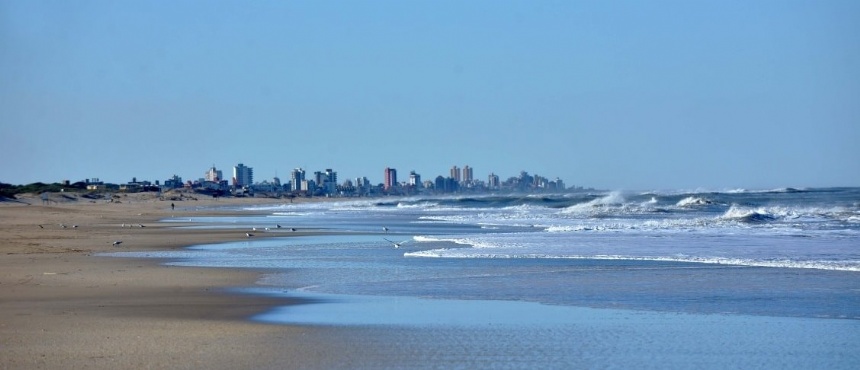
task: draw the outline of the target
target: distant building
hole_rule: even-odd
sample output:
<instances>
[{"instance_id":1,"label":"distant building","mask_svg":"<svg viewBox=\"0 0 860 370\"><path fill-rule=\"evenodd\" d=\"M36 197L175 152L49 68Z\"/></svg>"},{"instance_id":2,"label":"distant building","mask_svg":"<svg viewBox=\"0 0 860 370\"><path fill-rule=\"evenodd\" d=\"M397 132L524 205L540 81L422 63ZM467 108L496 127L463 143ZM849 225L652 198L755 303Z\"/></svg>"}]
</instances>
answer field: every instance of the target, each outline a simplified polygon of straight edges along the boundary
<instances>
[{"instance_id":1,"label":"distant building","mask_svg":"<svg viewBox=\"0 0 860 370\"><path fill-rule=\"evenodd\" d=\"M157 191L159 190L157 186L153 186L151 182L146 180L138 181L136 177L133 177L131 181L125 184L119 184L119 190L128 192L147 191Z\"/></svg>"},{"instance_id":2,"label":"distant building","mask_svg":"<svg viewBox=\"0 0 860 370\"><path fill-rule=\"evenodd\" d=\"M386 167L384 173L384 191L388 191L393 188L397 185L397 178L396 169L392 168Z\"/></svg>"},{"instance_id":3,"label":"distant building","mask_svg":"<svg viewBox=\"0 0 860 370\"><path fill-rule=\"evenodd\" d=\"M253 168L245 166L241 163L237 164L239 165L233 167L233 187L241 187L248 186L253 184Z\"/></svg>"},{"instance_id":4,"label":"distant building","mask_svg":"<svg viewBox=\"0 0 860 370\"><path fill-rule=\"evenodd\" d=\"M373 188L373 186L369 180L365 177L360 177L355 179L355 194L359 196L366 196L370 194Z\"/></svg>"},{"instance_id":5,"label":"distant building","mask_svg":"<svg viewBox=\"0 0 860 370\"><path fill-rule=\"evenodd\" d=\"M314 173L314 179L317 185L317 188L322 190L323 193L328 195L337 193L337 173L331 169L326 169L325 172L318 171Z\"/></svg>"},{"instance_id":6,"label":"distant building","mask_svg":"<svg viewBox=\"0 0 860 370\"><path fill-rule=\"evenodd\" d=\"M301 183L301 188L298 190L311 194L316 190L316 184L314 180L302 180Z\"/></svg>"},{"instance_id":7,"label":"distant building","mask_svg":"<svg viewBox=\"0 0 860 370\"><path fill-rule=\"evenodd\" d=\"M459 190L459 186L460 182L453 178L448 178L446 179L445 180L445 191L448 192L458 192Z\"/></svg>"},{"instance_id":8,"label":"distant building","mask_svg":"<svg viewBox=\"0 0 860 370\"><path fill-rule=\"evenodd\" d=\"M498 176L493 173L491 173L488 177L488 188L491 190L497 190L499 189L501 184L500 183L499 176Z\"/></svg>"},{"instance_id":9,"label":"distant building","mask_svg":"<svg viewBox=\"0 0 860 370\"><path fill-rule=\"evenodd\" d=\"M461 172L459 168L456 165L452 167L450 171L450 178L452 178L456 181L459 182L461 179Z\"/></svg>"},{"instance_id":10,"label":"distant building","mask_svg":"<svg viewBox=\"0 0 860 370\"><path fill-rule=\"evenodd\" d=\"M305 171L301 168L295 168L291 173L291 191L302 191L302 183L305 179Z\"/></svg>"},{"instance_id":11,"label":"distant building","mask_svg":"<svg viewBox=\"0 0 860 370\"><path fill-rule=\"evenodd\" d=\"M215 169L217 168L213 165L205 174L204 179L209 182L219 182L223 179L222 172L222 171Z\"/></svg>"},{"instance_id":12,"label":"distant building","mask_svg":"<svg viewBox=\"0 0 860 370\"><path fill-rule=\"evenodd\" d=\"M466 183L470 183L474 180L473 175L473 170L470 166L466 165L465 165L462 170L462 178L461 182Z\"/></svg>"},{"instance_id":13,"label":"distant building","mask_svg":"<svg viewBox=\"0 0 860 370\"><path fill-rule=\"evenodd\" d=\"M435 178L435 186L434 186L437 192L445 192L445 190L446 182L444 177L440 175Z\"/></svg>"},{"instance_id":14,"label":"distant building","mask_svg":"<svg viewBox=\"0 0 860 370\"><path fill-rule=\"evenodd\" d=\"M415 194L419 193L422 187L421 176L414 171L410 171L409 179L407 184L406 189L407 194Z\"/></svg>"},{"instance_id":15,"label":"distant building","mask_svg":"<svg viewBox=\"0 0 860 370\"><path fill-rule=\"evenodd\" d=\"M420 186L422 182L421 181L421 176L414 171L410 171L409 182L408 181L409 186L416 187L416 188Z\"/></svg>"}]
</instances>

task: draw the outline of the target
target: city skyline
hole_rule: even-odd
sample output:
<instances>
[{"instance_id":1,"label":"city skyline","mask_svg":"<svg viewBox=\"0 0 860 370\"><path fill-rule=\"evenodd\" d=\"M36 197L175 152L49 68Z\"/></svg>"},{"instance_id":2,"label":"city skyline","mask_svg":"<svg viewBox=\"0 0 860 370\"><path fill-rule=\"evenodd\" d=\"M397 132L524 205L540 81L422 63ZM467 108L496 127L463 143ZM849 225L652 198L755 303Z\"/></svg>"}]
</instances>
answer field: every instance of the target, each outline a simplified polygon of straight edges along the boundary
<instances>
[{"instance_id":1,"label":"city skyline","mask_svg":"<svg viewBox=\"0 0 860 370\"><path fill-rule=\"evenodd\" d=\"M108 184L117 185L124 190L128 186L155 187L164 190L186 187L199 188L211 190L226 190L243 192L249 190L284 192L337 195L341 186L365 188L366 192L352 195L370 195L372 191L376 196L380 190L386 193L403 195L426 191L446 193L465 191L483 191L504 190L501 185L504 181L511 188L511 181L521 181L525 178L528 182L519 185L519 190L538 189L557 191L575 190L578 186L572 185L568 188L560 177L548 178L536 173L532 174L523 169L517 174L513 174L503 181L493 172L489 172L484 180L473 178L473 168L468 165L451 167L447 177L442 174L427 177L422 182L422 175L414 170L409 171L408 178L398 180L396 168L386 167L383 172L383 181L375 182L364 176L338 179L337 171L328 168L323 171L314 171L313 176L309 178L305 169L297 167L290 171L290 178L285 181L276 176L253 182L254 167L239 163L232 168L233 177L225 177L223 171L213 164L199 177L186 177L175 174L162 178L139 178L135 176L129 181L106 181L99 177L89 177L74 180L66 179L55 181L39 181L48 184L70 184L83 183L89 186ZM28 184L10 184L14 185L30 185Z\"/></svg>"}]
</instances>

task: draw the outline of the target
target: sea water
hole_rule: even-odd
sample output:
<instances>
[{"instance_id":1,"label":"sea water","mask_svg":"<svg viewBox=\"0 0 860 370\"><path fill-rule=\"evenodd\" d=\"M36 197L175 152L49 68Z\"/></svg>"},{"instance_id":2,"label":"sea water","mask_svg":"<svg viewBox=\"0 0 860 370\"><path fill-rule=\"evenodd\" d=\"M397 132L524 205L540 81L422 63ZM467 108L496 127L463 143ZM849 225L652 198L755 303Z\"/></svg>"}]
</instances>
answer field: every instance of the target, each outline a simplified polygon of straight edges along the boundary
<instances>
[{"instance_id":1,"label":"sea water","mask_svg":"<svg viewBox=\"0 0 860 370\"><path fill-rule=\"evenodd\" d=\"M852 188L703 192L588 192L561 194L390 198L250 207L247 217L199 217L192 220L206 227L227 227L274 236L312 230L316 235L285 238L252 238L241 242L196 246L180 252L146 254L171 259L174 265L260 268L270 270L250 292L296 297L309 303L274 309L254 319L270 323L401 328L436 334L411 338L426 351L410 351L403 364L425 355L434 364L469 364L481 367L557 367L562 364L607 367L685 367L857 368L860 358L860 189ZM494 355L479 363L465 361L474 351L458 352L450 348L454 335L456 346ZM396 351L384 356L390 360L399 358Z\"/></svg>"}]
</instances>

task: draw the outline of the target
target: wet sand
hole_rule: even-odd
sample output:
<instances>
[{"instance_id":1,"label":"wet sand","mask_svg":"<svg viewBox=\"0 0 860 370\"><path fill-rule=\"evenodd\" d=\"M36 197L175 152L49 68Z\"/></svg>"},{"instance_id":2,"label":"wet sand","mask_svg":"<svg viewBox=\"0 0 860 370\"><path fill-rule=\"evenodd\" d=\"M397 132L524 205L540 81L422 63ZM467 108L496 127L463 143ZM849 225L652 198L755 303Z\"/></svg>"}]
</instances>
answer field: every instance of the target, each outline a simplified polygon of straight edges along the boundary
<instances>
[{"instance_id":1,"label":"wet sand","mask_svg":"<svg viewBox=\"0 0 860 370\"><path fill-rule=\"evenodd\" d=\"M223 199L201 198L178 201L162 200L147 194L120 195L114 202L87 199L72 195L53 194L48 204L36 197L0 202L0 369L213 368L293 368L348 367L349 358L333 356L326 348L330 329L261 324L248 321L248 317L265 311L273 306L289 304L285 299L225 293L224 288L253 285L261 271L166 267L153 260L100 257L95 253L120 250L142 251L175 249L191 245L243 239L245 232L234 230L193 230L172 228L155 222L169 216L200 216L213 213L199 208L211 205L277 203L275 199ZM118 247L112 244L117 240L123 241Z\"/></svg>"}]
</instances>

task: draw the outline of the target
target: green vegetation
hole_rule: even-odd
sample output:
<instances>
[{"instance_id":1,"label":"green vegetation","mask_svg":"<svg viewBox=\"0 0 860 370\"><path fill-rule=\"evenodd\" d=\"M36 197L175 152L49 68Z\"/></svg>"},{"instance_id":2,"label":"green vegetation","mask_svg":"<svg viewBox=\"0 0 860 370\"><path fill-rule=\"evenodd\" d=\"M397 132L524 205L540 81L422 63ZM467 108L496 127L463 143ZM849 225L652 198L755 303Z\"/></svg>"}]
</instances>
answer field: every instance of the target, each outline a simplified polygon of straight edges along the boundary
<instances>
[{"instance_id":1,"label":"green vegetation","mask_svg":"<svg viewBox=\"0 0 860 370\"><path fill-rule=\"evenodd\" d=\"M70 185L65 185L58 183L47 184L39 182L26 185L13 185L0 182L0 197L15 199L17 194L29 193L40 194L38 193L49 192L86 190L86 184L82 182L75 183Z\"/></svg>"}]
</instances>

